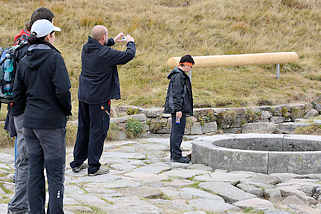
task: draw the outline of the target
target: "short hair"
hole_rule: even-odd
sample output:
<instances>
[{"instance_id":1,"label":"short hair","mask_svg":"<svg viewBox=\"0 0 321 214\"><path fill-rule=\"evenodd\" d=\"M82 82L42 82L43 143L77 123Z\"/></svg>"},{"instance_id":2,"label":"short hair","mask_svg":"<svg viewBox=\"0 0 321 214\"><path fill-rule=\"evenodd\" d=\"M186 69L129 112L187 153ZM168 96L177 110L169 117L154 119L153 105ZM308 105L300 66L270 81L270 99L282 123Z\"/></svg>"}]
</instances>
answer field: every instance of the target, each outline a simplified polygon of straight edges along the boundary
<instances>
[{"instance_id":1,"label":"short hair","mask_svg":"<svg viewBox=\"0 0 321 214\"><path fill-rule=\"evenodd\" d=\"M53 18L55 17L53 13L50 9L42 7L37 9L32 13L30 20L30 28L33 24L33 23L40 19L45 19L51 22L52 22Z\"/></svg>"},{"instance_id":2,"label":"short hair","mask_svg":"<svg viewBox=\"0 0 321 214\"><path fill-rule=\"evenodd\" d=\"M109 32L108 31L106 27L102 25L98 25L94 26L91 32L91 34L92 38L98 41L102 39L105 34Z\"/></svg>"},{"instance_id":3,"label":"short hair","mask_svg":"<svg viewBox=\"0 0 321 214\"><path fill-rule=\"evenodd\" d=\"M192 56L190 55L186 55L182 57L181 58L179 63L181 63L179 64L186 62L192 63L194 66L195 63Z\"/></svg>"}]
</instances>

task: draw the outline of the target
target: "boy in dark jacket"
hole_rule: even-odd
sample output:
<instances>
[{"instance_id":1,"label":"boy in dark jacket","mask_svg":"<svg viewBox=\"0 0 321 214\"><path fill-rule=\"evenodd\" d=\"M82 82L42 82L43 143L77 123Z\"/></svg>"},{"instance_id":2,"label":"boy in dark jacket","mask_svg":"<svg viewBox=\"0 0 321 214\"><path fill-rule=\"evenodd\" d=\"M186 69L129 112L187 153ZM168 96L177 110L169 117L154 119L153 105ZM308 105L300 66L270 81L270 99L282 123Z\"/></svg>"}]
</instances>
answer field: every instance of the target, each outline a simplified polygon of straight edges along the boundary
<instances>
[{"instance_id":1,"label":"boy in dark jacket","mask_svg":"<svg viewBox=\"0 0 321 214\"><path fill-rule=\"evenodd\" d=\"M172 70L168 77L170 81L167 93L164 113L170 113L171 115L172 123L170 139L170 156L171 160L175 162L186 163L190 163L190 158L182 156L182 152L180 148L181 145L186 123L186 116L190 116L193 115L193 105L192 88L190 78L186 75L191 69L194 64L193 58L189 55L186 55L181 58L178 66Z\"/></svg>"},{"instance_id":2,"label":"boy in dark jacket","mask_svg":"<svg viewBox=\"0 0 321 214\"><path fill-rule=\"evenodd\" d=\"M45 19L37 20L32 26L27 55L20 62L18 66L14 87L14 98L15 108L24 109L23 126L24 130L23 134L26 142L29 159L28 198L30 208L29 213L32 214L45 213L45 199L46 192L45 185L44 168L46 168L49 196L48 210L47 213L63 214L64 181L65 159L66 152L65 141L67 116L71 115L71 97L70 90L71 86L67 70L63 59L60 53L52 44L55 39L55 32L61 30Z\"/></svg>"}]
</instances>

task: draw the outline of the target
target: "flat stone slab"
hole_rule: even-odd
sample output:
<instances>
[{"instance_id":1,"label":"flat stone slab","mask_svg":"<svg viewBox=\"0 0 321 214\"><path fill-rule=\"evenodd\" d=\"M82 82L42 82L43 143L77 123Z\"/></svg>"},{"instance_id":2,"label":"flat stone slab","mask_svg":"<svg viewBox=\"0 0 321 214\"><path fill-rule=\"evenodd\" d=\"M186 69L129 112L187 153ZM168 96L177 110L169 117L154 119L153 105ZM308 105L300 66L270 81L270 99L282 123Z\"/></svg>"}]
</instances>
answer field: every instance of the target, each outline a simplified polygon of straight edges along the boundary
<instances>
[{"instance_id":1,"label":"flat stone slab","mask_svg":"<svg viewBox=\"0 0 321 214\"><path fill-rule=\"evenodd\" d=\"M274 205L269 201L263 199L255 198L254 199L250 199L241 201L239 201L232 204L234 205L241 208L252 208L258 210L270 210L274 209Z\"/></svg>"},{"instance_id":2,"label":"flat stone slab","mask_svg":"<svg viewBox=\"0 0 321 214\"><path fill-rule=\"evenodd\" d=\"M148 173L157 174L162 173L160 172L165 171L171 169L171 168L168 164L162 163L156 163L152 164L138 168L137 168L131 172L144 172Z\"/></svg>"},{"instance_id":3,"label":"flat stone slab","mask_svg":"<svg viewBox=\"0 0 321 214\"><path fill-rule=\"evenodd\" d=\"M117 152L106 152L108 153L103 153L102 158L103 159L107 161L105 162L110 162L107 160L111 160L115 158L118 159L118 158L125 159L132 159L145 160L146 158L147 157L143 154L139 153L133 153Z\"/></svg>"},{"instance_id":4,"label":"flat stone slab","mask_svg":"<svg viewBox=\"0 0 321 214\"><path fill-rule=\"evenodd\" d=\"M172 177L176 177L185 178L185 179L194 177L194 176L208 173L208 171L201 170L185 169L175 169L162 173L162 175L164 175Z\"/></svg>"},{"instance_id":5,"label":"flat stone slab","mask_svg":"<svg viewBox=\"0 0 321 214\"><path fill-rule=\"evenodd\" d=\"M244 180L253 176L253 174L251 173L239 173L241 174L236 173L232 173L216 172L212 172L214 173L210 173L194 177L193 181L194 180L199 181L207 181L224 182L228 182L234 184L238 183L242 180Z\"/></svg>"},{"instance_id":6,"label":"flat stone slab","mask_svg":"<svg viewBox=\"0 0 321 214\"><path fill-rule=\"evenodd\" d=\"M205 191L193 188L184 188L180 190L180 195L181 195L183 199L190 199L201 198L213 200L224 202L224 199L222 197L209 193Z\"/></svg>"},{"instance_id":7,"label":"flat stone slab","mask_svg":"<svg viewBox=\"0 0 321 214\"><path fill-rule=\"evenodd\" d=\"M194 199L190 201L189 202L189 206L195 209L202 210L204 210L208 212L212 212L214 213L219 212L223 212L231 210L238 210L238 208L230 204L223 202L219 200L201 199Z\"/></svg>"},{"instance_id":8,"label":"flat stone slab","mask_svg":"<svg viewBox=\"0 0 321 214\"><path fill-rule=\"evenodd\" d=\"M252 194L248 193L245 192L241 190L230 184L222 182L204 182L206 183L201 183L199 186L204 189L212 192L220 196L225 199L225 201L234 203L235 202L248 199L256 198L256 196Z\"/></svg>"},{"instance_id":9,"label":"flat stone slab","mask_svg":"<svg viewBox=\"0 0 321 214\"><path fill-rule=\"evenodd\" d=\"M102 209L105 211L109 214L129 214L127 213L136 214L162 214L161 210L157 207L143 200L141 200L137 197L134 196L130 197L116 199L114 200L112 205Z\"/></svg>"}]
</instances>

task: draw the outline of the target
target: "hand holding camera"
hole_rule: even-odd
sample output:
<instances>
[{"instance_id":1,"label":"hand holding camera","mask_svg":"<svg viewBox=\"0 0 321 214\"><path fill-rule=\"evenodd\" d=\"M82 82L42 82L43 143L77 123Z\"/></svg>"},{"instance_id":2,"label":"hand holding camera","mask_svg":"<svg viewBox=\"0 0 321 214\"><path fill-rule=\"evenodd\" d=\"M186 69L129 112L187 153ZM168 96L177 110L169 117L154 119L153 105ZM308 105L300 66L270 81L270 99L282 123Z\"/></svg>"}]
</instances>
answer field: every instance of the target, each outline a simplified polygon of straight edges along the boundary
<instances>
[{"instance_id":1,"label":"hand holding camera","mask_svg":"<svg viewBox=\"0 0 321 214\"><path fill-rule=\"evenodd\" d=\"M133 36L132 38L128 33L125 37L125 34L121 32L121 33L118 34L114 39L115 42L127 42L127 43L131 41L134 42Z\"/></svg>"}]
</instances>

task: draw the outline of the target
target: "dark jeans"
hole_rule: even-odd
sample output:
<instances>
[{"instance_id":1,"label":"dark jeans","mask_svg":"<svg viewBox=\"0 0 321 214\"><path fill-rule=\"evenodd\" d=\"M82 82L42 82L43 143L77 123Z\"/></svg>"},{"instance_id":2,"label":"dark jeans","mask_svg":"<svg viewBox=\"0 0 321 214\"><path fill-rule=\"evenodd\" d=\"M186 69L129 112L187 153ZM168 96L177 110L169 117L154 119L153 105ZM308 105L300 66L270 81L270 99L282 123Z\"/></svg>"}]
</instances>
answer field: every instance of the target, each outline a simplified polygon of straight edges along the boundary
<instances>
[{"instance_id":1,"label":"dark jeans","mask_svg":"<svg viewBox=\"0 0 321 214\"><path fill-rule=\"evenodd\" d=\"M66 145L65 140L66 130L65 128L55 129L34 129L24 128L24 135L27 146L29 158L29 166L28 191L28 197L30 209L30 214L45 214L45 199L46 193L45 186L44 167L46 171L48 183L49 199L47 214L63 214L64 178L65 167Z\"/></svg>"},{"instance_id":2,"label":"dark jeans","mask_svg":"<svg viewBox=\"0 0 321 214\"><path fill-rule=\"evenodd\" d=\"M171 159L177 160L178 159L181 157L182 157L182 152L180 148L182 141L185 129L186 123L186 116L187 115L183 114L180 120L180 124L176 124L176 115L174 114L171 115L172 120L172 124L170 138L170 149Z\"/></svg>"},{"instance_id":3,"label":"dark jeans","mask_svg":"<svg viewBox=\"0 0 321 214\"><path fill-rule=\"evenodd\" d=\"M23 114L14 117L14 122L17 133L16 142L17 156L15 162L15 193L8 205L8 210L13 212L17 211L28 211L29 205L27 195L27 183L28 179L29 163L26 143L23 134Z\"/></svg>"},{"instance_id":4,"label":"dark jeans","mask_svg":"<svg viewBox=\"0 0 321 214\"><path fill-rule=\"evenodd\" d=\"M110 118L109 114L110 110L110 103L107 102L103 104L88 104L83 102L79 102L78 125L77 137L73 153L74 157L74 161L70 163L71 168L78 167L88 158L88 173L94 173L99 170L101 165L99 161L103 151L104 141L107 135L109 127Z\"/></svg>"}]
</instances>

